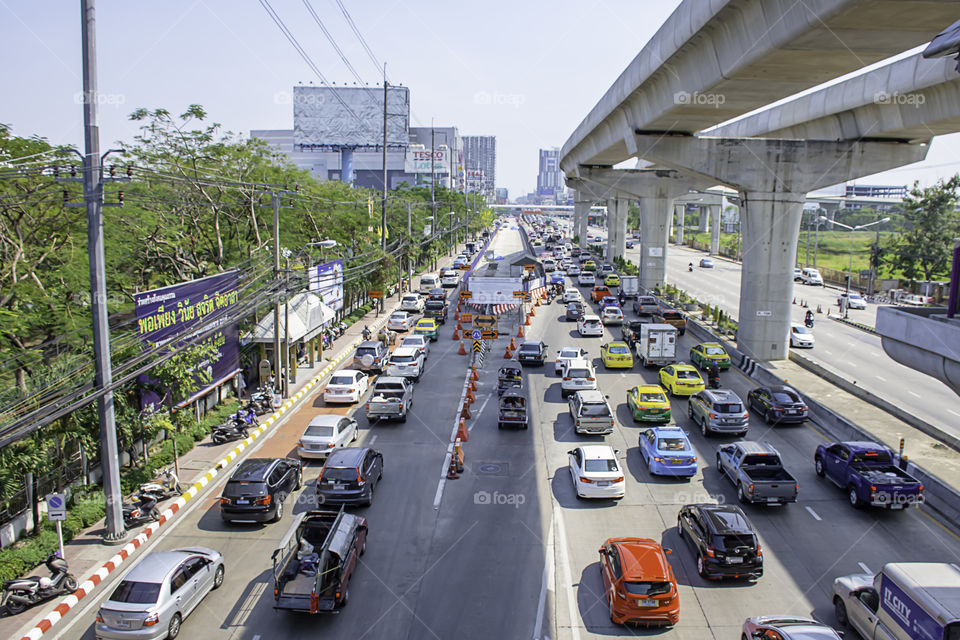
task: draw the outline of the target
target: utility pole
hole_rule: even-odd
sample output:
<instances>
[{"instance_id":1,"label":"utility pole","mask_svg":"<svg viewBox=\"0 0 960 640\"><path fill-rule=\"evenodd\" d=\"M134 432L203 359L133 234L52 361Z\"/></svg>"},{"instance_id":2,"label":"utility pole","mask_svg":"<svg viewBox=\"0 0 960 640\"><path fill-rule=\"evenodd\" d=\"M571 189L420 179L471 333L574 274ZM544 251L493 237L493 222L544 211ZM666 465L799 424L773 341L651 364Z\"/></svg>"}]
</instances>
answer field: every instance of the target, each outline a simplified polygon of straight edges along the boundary
<instances>
[{"instance_id":1,"label":"utility pole","mask_svg":"<svg viewBox=\"0 0 960 640\"><path fill-rule=\"evenodd\" d=\"M435 184L435 129L433 123L433 119L431 119L431 214L433 217L433 223L439 227L439 222L436 218Z\"/></svg>"},{"instance_id":2,"label":"utility pole","mask_svg":"<svg viewBox=\"0 0 960 640\"><path fill-rule=\"evenodd\" d=\"M407 223L408 243L409 243L407 251L407 268L408 286L412 291L412 260L411 253L413 245L412 226L412 204L408 202L407 205Z\"/></svg>"},{"instance_id":3,"label":"utility pole","mask_svg":"<svg viewBox=\"0 0 960 640\"><path fill-rule=\"evenodd\" d=\"M283 397L286 398L286 385L281 378L286 378L286 372L281 373L281 351L279 327L280 319L280 302L278 297L274 305L274 366L278 388L283 390ZM278 195L275 191L271 191L271 205L273 212L273 250L274 272L274 281L279 283L280 267L279 222L280 201Z\"/></svg>"},{"instance_id":4,"label":"utility pole","mask_svg":"<svg viewBox=\"0 0 960 640\"><path fill-rule=\"evenodd\" d=\"M809 223L808 221L806 231L806 252L805 267L809 267L810 249L810 234Z\"/></svg>"},{"instance_id":5,"label":"utility pole","mask_svg":"<svg viewBox=\"0 0 960 640\"><path fill-rule=\"evenodd\" d=\"M95 365L95 388L102 389L112 385L112 378L105 270L102 204L101 164L97 115L97 86L94 0L81 0L82 30L82 63L84 106L85 155L83 164L84 182L84 197L87 211L88 249ZM112 390L97 398L97 410L100 429L100 456L106 505L104 542L110 545L122 541L126 534L122 513L122 499L119 472L119 460Z\"/></svg>"},{"instance_id":6,"label":"utility pole","mask_svg":"<svg viewBox=\"0 0 960 640\"><path fill-rule=\"evenodd\" d=\"M386 252L387 242L387 216L386 212L387 202L387 182L388 178L387 157L388 90L388 83L386 77L386 63L384 63L383 80L383 148L382 152L383 168L382 174L383 180L383 188L381 204L381 249Z\"/></svg>"}]
</instances>

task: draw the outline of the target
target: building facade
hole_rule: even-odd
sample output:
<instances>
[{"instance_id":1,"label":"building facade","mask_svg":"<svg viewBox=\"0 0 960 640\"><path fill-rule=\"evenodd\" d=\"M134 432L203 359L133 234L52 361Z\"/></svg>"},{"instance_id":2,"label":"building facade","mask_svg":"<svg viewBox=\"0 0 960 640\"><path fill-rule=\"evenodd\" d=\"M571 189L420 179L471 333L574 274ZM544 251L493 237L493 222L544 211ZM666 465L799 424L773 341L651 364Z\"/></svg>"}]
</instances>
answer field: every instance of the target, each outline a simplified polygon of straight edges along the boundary
<instances>
[{"instance_id":1,"label":"building facade","mask_svg":"<svg viewBox=\"0 0 960 640\"><path fill-rule=\"evenodd\" d=\"M463 136L464 159L468 180L468 190L475 189L487 196L494 195L495 186L496 142L495 136Z\"/></svg>"},{"instance_id":2,"label":"building facade","mask_svg":"<svg viewBox=\"0 0 960 640\"><path fill-rule=\"evenodd\" d=\"M539 149L539 169L537 181L537 195L546 198L554 198L565 190L565 184L562 171L559 164L559 148L555 148L549 149Z\"/></svg>"}]
</instances>

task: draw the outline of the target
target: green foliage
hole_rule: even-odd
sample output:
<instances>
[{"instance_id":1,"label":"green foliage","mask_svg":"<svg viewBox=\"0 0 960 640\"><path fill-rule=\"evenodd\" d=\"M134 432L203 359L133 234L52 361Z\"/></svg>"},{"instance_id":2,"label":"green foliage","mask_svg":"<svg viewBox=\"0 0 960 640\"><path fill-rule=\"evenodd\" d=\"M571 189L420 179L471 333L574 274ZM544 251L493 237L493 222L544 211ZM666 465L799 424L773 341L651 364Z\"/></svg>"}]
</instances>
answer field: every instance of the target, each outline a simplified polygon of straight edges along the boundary
<instances>
[{"instance_id":1,"label":"green foliage","mask_svg":"<svg viewBox=\"0 0 960 640\"><path fill-rule=\"evenodd\" d=\"M933 186L921 189L916 182L904 202L905 227L899 235L884 248L889 262L894 268L900 270L906 278L928 280L948 276L953 248L953 240L960 235L960 214L957 210L958 191L960 191L960 175L956 175L948 180L941 179Z\"/></svg>"}]
</instances>

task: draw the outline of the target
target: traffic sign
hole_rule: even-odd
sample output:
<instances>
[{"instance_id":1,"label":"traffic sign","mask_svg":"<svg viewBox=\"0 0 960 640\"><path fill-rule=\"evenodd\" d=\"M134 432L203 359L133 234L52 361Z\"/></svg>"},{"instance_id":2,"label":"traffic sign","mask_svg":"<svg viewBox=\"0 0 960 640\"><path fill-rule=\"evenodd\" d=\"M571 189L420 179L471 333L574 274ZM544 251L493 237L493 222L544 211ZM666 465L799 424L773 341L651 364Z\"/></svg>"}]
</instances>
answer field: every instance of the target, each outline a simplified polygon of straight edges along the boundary
<instances>
[{"instance_id":1,"label":"traffic sign","mask_svg":"<svg viewBox=\"0 0 960 640\"><path fill-rule=\"evenodd\" d=\"M472 292L464 290L463 290L459 292L459 295L460 299L467 299L472 298Z\"/></svg>"},{"instance_id":2,"label":"traffic sign","mask_svg":"<svg viewBox=\"0 0 960 640\"><path fill-rule=\"evenodd\" d=\"M482 344L481 340L474 340L473 343L473 352L479 353L482 349Z\"/></svg>"},{"instance_id":3,"label":"traffic sign","mask_svg":"<svg viewBox=\"0 0 960 640\"><path fill-rule=\"evenodd\" d=\"M473 319L473 314L468 312L462 312L460 318L462 324L468 324L472 323Z\"/></svg>"},{"instance_id":4,"label":"traffic sign","mask_svg":"<svg viewBox=\"0 0 960 640\"><path fill-rule=\"evenodd\" d=\"M472 332L472 339L476 341L477 340L481 340L482 336L481 330L475 328Z\"/></svg>"},{"instance_id":5,"label":"traffic sign","mask_svg":"<svg viewBox=\"0 0 960 640\"><path fill-rule=\"evenodd\" d=\"M526 297L527 294L528 293L522 290L516 290L518 291L513 291L513 297L522 299Z\"/></svg>"},{"instance_id":6,"label":"traffic sign","mask_svg":"<svg viewBox=\"0 0 960 640\"><path fill-rule=\"evenodd\" d=\"M58 493L46 495L47 509L47 515L49 520L52 521L65 520L66 516L66 499L64 494Z\"/></svg>"},{"instance_id":7,"label":"traffic sign","mask_svg":"<svg viewBox=\"0 0 960 640\"><path fill-rule=\"evenodd\" d=\"M383 297L383 291L381 290L369 290L367 295L371 298L378 298L378 299Z\"/></svg>"},{"instance_id":8,"label":"traffic sign","mask_svg":"<svg viewBox=\"0 0 960 640\"><path fill-rule=\"evenodd\" d=\"M483 330L481 333L481 337L484 339L498 339L498 329L490 329L488 330Z\"/></svg>"},{"instance_id":9,"label":"traffic sign","mask_svg":"<svg viewBox=\"0 0 960 640\"><path fill-rule=\"evenodd\" d=\"M524 265L523 267L525 271L535 271L536 267L535 265L529 264L528 265Z\"/></svg>"},{"instance_id":10,"label":"traffic sign","mask_svg":"<svg viewBox=\"0 0 960 640\"><path fill-rule=\"evenodd\" d=\"M495 328L497 325L497 317L494 315L482 315L478 314L473 319L473 326L481 328Z\"/></svg>"}]
</instances>

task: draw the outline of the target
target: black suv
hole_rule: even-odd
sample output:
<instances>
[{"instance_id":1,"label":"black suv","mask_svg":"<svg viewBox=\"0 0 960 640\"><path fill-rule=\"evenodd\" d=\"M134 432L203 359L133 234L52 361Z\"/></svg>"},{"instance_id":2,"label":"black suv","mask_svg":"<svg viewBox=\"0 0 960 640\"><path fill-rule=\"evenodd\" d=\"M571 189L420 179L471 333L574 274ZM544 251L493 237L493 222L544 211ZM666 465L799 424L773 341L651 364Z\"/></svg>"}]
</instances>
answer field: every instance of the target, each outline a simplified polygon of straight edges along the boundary
<instances>
[{"instance_id":1,"label":"black suv","mask_svg":"<svg viewBox=\"0 0 960 640\"><path fill-rule=\"evenodd\" d=\"M240 463L225 486L220 499L220 508L222 519L226 522L243 521L256 522L277 521L281 519L283 512L283 503L288 495L300 489L302 484L302 464L297 460L281 458L251 458Z\"/></svg>"},{"instance_id":2,"label":"black suv","mask_svg":"<svg viewBox=\"0 0 960 640\"><path fill-rule=\"evenodd\" d=\"M430 299L425 303L424 318L433 318L440 324L445 324L447 317L447 304L443 301Z\"/></svg>"},{"instance_id":3,"label":"black suv","mask_svg":"<svg viewBox=\"0 0 960 640\"><path fill-rule=\"evenodd\" d=\"M338 449L329 455L317 480L316 489L317 500L321 504L357 504L372 505L375 487L382 477L383 467L383 458L381 453L371 448L365 447L360 448L352 447Z\"/></svg>"},{"instance_id":4,"label":"black suv","mask_svg":"<svg viewBox=\"0 0 960 640\"><path fill-rule=\"evenodd\" d=\"M528 364L535 364L541 366L544 364L547 352L547 345L541 342L528 341L521 344L518 349L517 354L517 358L521 365Z\"/></svg>"},{"instance_id":5,"label":"black suv","mask_svg":"<svg viewBox=\"0 0 960 640\"><path fill-rule=\"evenodd\" d=\"M739 507L732 505L702 504L691 504L682 507L678 515L678 535L688 543L697 555L697 570L701 577L708 578L736 577L759 578L763 573L763 557L755 529Z\"/></svg>"}]
</instances>

